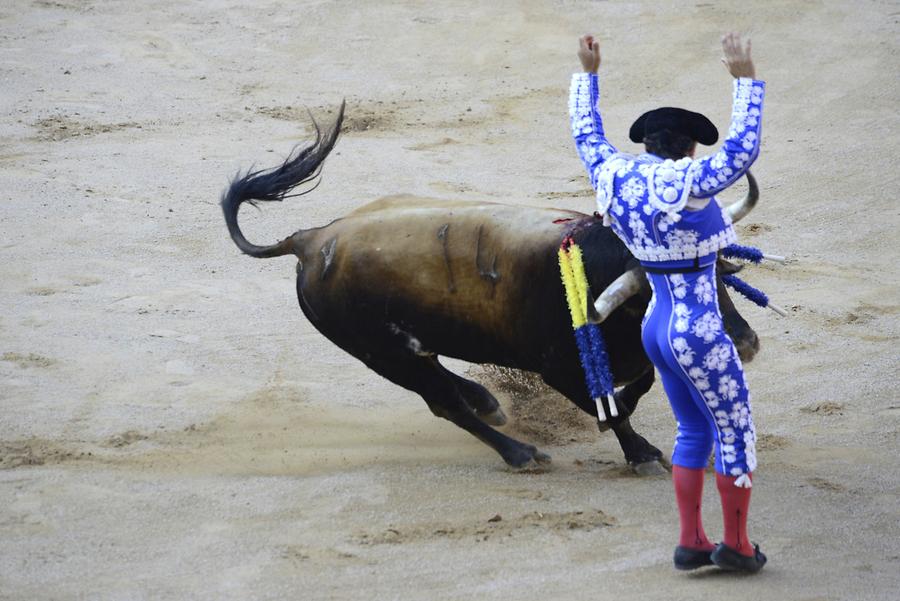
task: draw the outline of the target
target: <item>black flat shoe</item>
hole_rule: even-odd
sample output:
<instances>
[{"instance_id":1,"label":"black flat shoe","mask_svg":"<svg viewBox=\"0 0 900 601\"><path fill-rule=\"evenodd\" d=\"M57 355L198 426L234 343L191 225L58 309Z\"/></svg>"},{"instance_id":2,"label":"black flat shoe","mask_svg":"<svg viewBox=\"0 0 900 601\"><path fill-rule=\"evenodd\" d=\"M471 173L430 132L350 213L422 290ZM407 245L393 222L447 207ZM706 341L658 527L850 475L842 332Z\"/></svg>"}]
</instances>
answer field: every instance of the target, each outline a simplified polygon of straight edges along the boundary
<instances>
[{"instance_id":1,"label":"black flat shoe","mask_svg":"<svg viewBox=\"0 0 900 601\"><path fill-rule=\"evenodd\" d=\"M710 555L711 561L722 570L749 573L758 573L767 562L766 556L760 550L759 545L754 545L754 556L750 557L743 555L721 542Z\"/></svg>"},{"instance_id":2,"label":"black flat shoe","mask_svg":"<svg viewBox=\"0 0 900 601\"><path fill-rule=\"evenodd\" d=\"M674 567L679 570L693 570L705 566L714 565L711 556L711 551L704 551L681 546L676 546L674 554Z\"/></svg>"}]
</instances>

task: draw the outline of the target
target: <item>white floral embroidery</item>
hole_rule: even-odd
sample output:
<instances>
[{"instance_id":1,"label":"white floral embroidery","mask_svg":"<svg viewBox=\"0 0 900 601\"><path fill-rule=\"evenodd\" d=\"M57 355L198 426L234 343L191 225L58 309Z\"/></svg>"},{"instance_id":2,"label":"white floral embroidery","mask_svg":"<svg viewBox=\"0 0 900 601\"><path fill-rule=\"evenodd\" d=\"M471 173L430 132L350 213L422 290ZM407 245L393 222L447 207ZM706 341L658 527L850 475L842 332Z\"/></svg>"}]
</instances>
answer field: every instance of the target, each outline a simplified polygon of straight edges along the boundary
<instances>
[{"instance_id":1,"label":"white floral embroidery","mask_svg":"<svg viewBox=\"0 0 900 601\"><path fill-rule=\"evenodd\" d=\"M756 132L752 131L747 131L743 137L742 145L746 151L752 151L757 145L757 136Z\"/></svg>"},{"instance_id":2,"label":"white floral embroidery","mask_svg":"<svg viewBox=\"0 0 900 601\"><path fill-rule=\"evenodd\" d=\"M649 241L647 234L647 228L636 211L629 211L629 219L628 226L632 233L632 237L635 243L642 245Z\"/></svg>"},{"instance_id":3,"label":"white floral embroidery","mask_svg":"<svg viewBox=\"0 0 900 601\"><path fill-rule=\"evenodd\" d=\"M678 356L678 360L680 364L685 366L689 366L693 364L693 360L694 354L692 350L691 350Z\"/></svg>"},{"instance_id":4,"label":"white floral embroidery","mask_svg":"<svg viewBox=\"0 0 900 601\"><path fill-rule=\"evenodd\" d=\"M722 215L721 204L715 218L704 224L703 229L678 228L683 216L678 211L658 210L649 196L650 179L658 176L651 169L661 163L648 162L652 159L637 159L625 161L621 153L606 162L598 179L598 206L603 214L603 207L610 207L607 212L622 215L628 211L629 217L627 227L623 220L623 239L634 256L642 261L661 261L689 259L709 255L736 241L736 234L724 218L718 218ZM646 190L638 202L634 203L634 195L643 186ZM614 175L622 173L621 177L615 178L616 191L613 195L613 181L605 174ZM677 189L684 189L684 184L680 178L671 183ZM693 171L694 163L683 162L688 169ZM649 177L642 176L642 171L648 171ZM631 225L637 230L631 232Z\"/></svg>"},{"instance_id":5,"label":"white floral embroidery","mask_svg":"<svg viewBox=\"0 0 900 601\"><path fill-rule=\"evenodd\" d=\"M721 447L721 453L723 461L727 463L734 463L737 459L735 446L732 444L723 444Z\"/></svg>"},{"instance_id":6,"label":"white floral embroidery","mask_svg":"<svg viewBox=\"0 0 900 601\"><path fill-rule=\"evenodd\" d=\"M722 372L726 370L730 362L732 355L732 348L730 344L726 343L718 343L704 356L703 364L707 369Z\"/></svg>"},{"instance_id":7,"label":"white floral embroidery","mask_svg":"<svg viewBox=\"0 0 900 601\"><path fill-rule=\"evenodd\" d=\"M646 190L644 183L636 177L631 177L620 187L619 192L620 197L626 202L628 203L629 208L634 209L641 200Z\"/></svg>"},{"instance_id":8,"label":"white floral embroidery","mask_svg":"<svg viewBox=\"0 0 900 601\"><path fill-rule=\"evenodd\" d=\"M744 120L744 126L749 128L757 126L759 123L759 118L761 113L758 107L751 107L748 111L746 116Z\"/></svg>"},{"instance_id":9,"label":"white floral embroidery","mask_svg":"<svg viewBox=\"0 0 900 601\"><path fill-rule=\"evenodd\" d=\"M704 390L709 389L710 386L708 378L708 373L699 367L692 367L687 373L699 390Z\"/></svg>"},{"instance_id":10,"label":"white floral embroidery","mask_svg":"<svg viewBox=\"0 0 900 601\"><path fill-rule=\"evenodd\" d=\"M686 203L689 195L694 173L690 168L692 160L688 157L677 162L667 159L648 170L649 190L647 197L648 202L659 211L676 213L681 211Z\"/></svg>"},{"instance_id":11,"label":"white floral embroidery","mask_svg":"<svg viewBox=\"0 0 900 601\"><path fill-rule=\"evenodd\" d=\"M688 230L675 230L668 233L665 237L666 242L670 249L675 252L684 252L687 248L696 247L699 237L699 233L694 230Z\"/></svg>"},{"instance_id":12,"label":"white floral embroidery","mask_svg":"<svg viewBox=\"0 0 900 601\"><path fill-rule=\"evenodd\" d=\"M745 163L749 161L750 156L747 152L743 152L736 154L733 163L735 167L739 169L743 167ZM744 146L746 149L746 142Z\"/></svg>"},{"instance_id":13,"label":"white floral embroidery","mask_svg":"<svg viewBox=\"0 0 900 601\"><path fill-rule=\"evenodd\" d=\"M714 292L712 284L707 275L703 274L698 277L698 278L693 291L698 301L703 304L708 304L714 300Z\"/></svg>"},{"instance_id":14,"label":"white floral embroidery","mask_svg":"<svg viewBox=\"0 0 900 601\"><path fill-rule=\"evenodd\" d=\"M764 91L763 87L758 85L754 85L751 92L750 101L753 104L758 105L762 103Z\"/></svg>"},{"instance_id":15,"label":"white floral embroidery","mask_svg":"<svg viewBox=\"0 0 900 601\"><path fill-rule=\"evenodd\" d=\"M750 416L749 409L745 403L735 402L732 406L729 418L732 424L737 426L742 429L746 429L750 424Z\"/></svg>"},{"instance_id":16,"label":"white floral embroidery","mask_svg":"<svg viewBox=\"0 0 900 601\"><path fill-rule=\"evenodd\" d=\"M685 299L687 288L687 283L683 274L676 273L669 276L669 280L673 286L673 293L676 298L681 299Z\"/></svg>"},{"instance_id":17,"label":"white floral embroidery","mask_svg":"<svg viewBox=\"0 0 900 601\"><path fill-rule=\"evenodd\" d=\"M661 232L667 232L676 222L674 216L668 213L662 213L660 218L657 224L657 229Z\"/></svg>"},{"instance_id":18,"label":"white floral embroidery","mask_svg":"<svg viewBox=\"0 0 900 601\"><path fill-rule=\"evenodd\" d=\"M717 408L719 404L719 399L715 392L711 390L705 390L703 394L707 406L713 409Z\"/></svg>"},{"instance_id":19,"label":"white floral embroidery","mask_svg":"<svg viewBox=\"0 0 900 601\"><path fill-rule=\"evenodd\" d=\"M715 419L717 424L720 428L720 429L724 434L724 430L729 424L729 413L724 410L717 410L714 414ZM724 441L724 435L723 438Z\"/></svg>"},{"instance_id":20,"label":"white floral embroidery","mask_svg":"<svg viewBox=\"0 0 900 601\"><path fill-rule=\"evenodd\" d=\"M675 350L679 364L688 367L692 365L694 360L694 350L690 348L685 338L681 337L678 337L672 340L673 349Z\"/></svg>"},{"instance_id":21,"label":"white floral embroidery","mask_svg":"<svg viewBox=\"0 0 900 601\"><path fill-rule=\"evenodd\" d=\"M748 471L753 471L757 468L756 445L756 438L755 429L753 428L751 422L751 427L743 433L743 439L745 447L744 452L745 450L746 462L748 467Z\"/></svg>"},{"instance_id":22,"label":"white floral embroidery","mask_svg":"<svg viewBox=\"0 0 900 601\"><path fill-rule=\"evenodd\" d=\"M695 321L691 330L694 335L703 339L707 343L711 343L717 338L721 331L722 324L720 318L712 311L708 311Z\"/></svg>"},{"instance_id":23,"label":"white floral embroidery","mask_svg":"<svg viewBox=\"0 0 900 601\"><path fill-rule=\"evenodd\" d=\"M677 332L682 333L686 332L689 326L691 311L685 303L676 303L674 309L676 319L675 321L674 328Z\"/></svg>"},{"instance_id":24,"label":"white floral embroidery","mask_svg":"<svg viewBox=\"0 0 900 601\"><path fill-rule=\"evenodd\" d=\"M718 381L718 393L723 399L732 400L736 399L739 393L739 387L737 381L729 375L726 374L721 376Z\"/></svg>"},{"instance_id":25,"label":"white floral embroidery","mask_svg":"<svg viewBox=\"0 0 900 601\"><path fill-rule=\"evenodd\" d=\"M724 417L724 424L720 430L722 442L725 444L734 444L736 440L735 432L733 428L727 424L727 415L725 412L721 412ZM720 411L715 414L719 416Z\"/></svg>"}]
</instances>

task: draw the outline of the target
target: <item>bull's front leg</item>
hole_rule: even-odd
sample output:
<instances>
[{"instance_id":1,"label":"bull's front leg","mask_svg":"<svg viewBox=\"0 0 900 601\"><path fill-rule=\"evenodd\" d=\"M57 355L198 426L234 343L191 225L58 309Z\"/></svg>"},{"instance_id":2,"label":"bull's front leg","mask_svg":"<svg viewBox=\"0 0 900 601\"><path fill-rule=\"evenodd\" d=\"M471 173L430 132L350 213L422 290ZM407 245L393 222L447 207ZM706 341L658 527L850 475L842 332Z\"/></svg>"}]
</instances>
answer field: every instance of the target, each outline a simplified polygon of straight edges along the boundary
<instances>
[{"instance_id":1,"label":"bull's front leg","mask_svg":"<svg viewBox=\"0 0 900 601\"><path fill-rule=\"evenodd\" d=\"M659 475L667 472L661 462L662 452L643 437L635 432L631 425L630 420L626 418L620 422L612 425L611 427L618 439L626 460L632 467L636 474L643 476Z\"/></svg>"},{"instance_id":2,"label":"bull's front leg","mask_svg":"<svg viewBox=\"0 0 900 601\"><path fill-rule=\"evenodd\" d=\"M644 476L661 474L666 472L660 461L662 457L662 452L640 435L635 432L630 423L629 417L634 411L640 398L650 390L655 379L655 371L651 364L644 374L615 393L615 401L623 418L619 421L614 421L609 424L616 435L627 461L638 475Z\"/></svg>"},{"instance_id":3,"label":"bull's front leg","mask_svg":"<svg viewBox=\"0 0 900 601\"><path fill-rule=\"evenodd\" d=\"M628 384L615 393L615 400L619 409L620 416L605 422L599 422L601 431L611 428L617 437L626 460L638 475L653 475L665 473L665 469L660 462L662 452L633 430L628 417L634 412L639 399L651 388L655 377L653 367L649 365L647 370L636 380ZM542 374L544 381L569 399L587 413L595 417L597 413L595 402L588 396L583 380L583 372L578 364L578 372L572 369L566 374L548 368Z\"/></svg>"}]
</instances>

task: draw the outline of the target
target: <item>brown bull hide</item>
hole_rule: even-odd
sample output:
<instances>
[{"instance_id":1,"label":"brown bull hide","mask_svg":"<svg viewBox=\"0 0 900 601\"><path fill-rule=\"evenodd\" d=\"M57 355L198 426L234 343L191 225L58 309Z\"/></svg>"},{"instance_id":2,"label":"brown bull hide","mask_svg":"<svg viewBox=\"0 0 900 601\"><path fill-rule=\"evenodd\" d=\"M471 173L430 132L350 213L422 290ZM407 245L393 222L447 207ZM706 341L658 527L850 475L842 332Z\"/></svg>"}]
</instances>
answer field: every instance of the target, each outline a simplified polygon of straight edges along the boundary
<instances>
[{"instance_id":1,"label":"brown bull hide","mask_svg":"<svg viewBox=\"0 0 900 601\"><path fill-rule=\"evenodd\" d=\"M403 322L416 320L415 330L425 352L463 357L475 361L490 359L457 349L462 345L478 346L478 340L490 340L489 346L502 349L508 357L516 356L543 321L525 300L537 297L535 287L548 285L547 281L534 281L555 259L555 253L570 221L587 217L577 212L548 209L528 209L497 204L457 202L399 196L374 202L323 228L296 233L294 239L303 274L300 292L311 310L322 316L341 302L335 297L360 300L366 306L376 303L375 314L403 329ZM413 316L403 313L409 303L414 303ZM454 335L463 336L464 340L450 340Z\"/></svg>"}]
</instances>

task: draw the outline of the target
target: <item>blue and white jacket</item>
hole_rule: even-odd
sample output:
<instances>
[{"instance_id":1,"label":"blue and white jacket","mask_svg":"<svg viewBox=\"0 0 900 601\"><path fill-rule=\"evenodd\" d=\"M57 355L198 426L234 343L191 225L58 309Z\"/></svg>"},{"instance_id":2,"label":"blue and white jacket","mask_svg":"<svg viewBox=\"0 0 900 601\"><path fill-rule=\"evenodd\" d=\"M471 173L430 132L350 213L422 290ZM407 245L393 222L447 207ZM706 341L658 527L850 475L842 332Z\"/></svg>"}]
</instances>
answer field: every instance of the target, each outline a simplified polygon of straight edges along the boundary
<instances>
[{"instance_id":1,"label":"blue and white jacket","mask_svg":"<svg viewBox=\"0 0 900 601\"><path fill-rule=\"evenodd\" d=\"M761 117L765 83L745 77L735 80L732 118L727 137L718 153L695 160L689 157L676 161L649 154L631 155L620 152L606 140L599 110L599 82L597 74L577 73L572 76L569 104L572 131L578 153L597 192L598 209L606 225L610 225L636 258L643 263L674 265L689 259L704 265L714 262L717 251L736 241L736 234L727 213L723 211L714 195L728 187L743 175L758 156L760 144Z\"/></svg>"}]
</instances>

